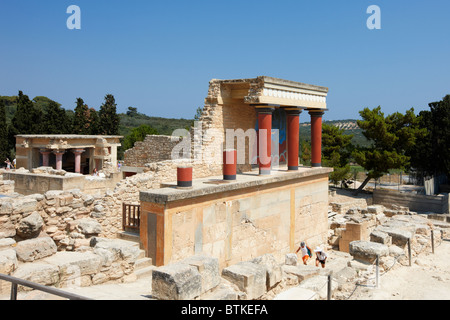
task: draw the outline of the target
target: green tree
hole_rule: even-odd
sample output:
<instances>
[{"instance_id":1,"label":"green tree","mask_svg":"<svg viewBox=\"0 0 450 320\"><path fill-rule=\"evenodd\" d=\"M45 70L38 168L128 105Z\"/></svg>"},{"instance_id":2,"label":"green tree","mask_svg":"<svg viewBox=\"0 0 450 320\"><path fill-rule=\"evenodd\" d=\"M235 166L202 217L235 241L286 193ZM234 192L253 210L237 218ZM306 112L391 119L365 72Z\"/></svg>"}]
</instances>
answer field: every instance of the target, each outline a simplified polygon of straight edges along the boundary
<instances>
[{"instance_id":1,"label":"green tree","mask_svg":"<svg viewBox=\"0 0 450 320\"><path fill-rule=\"evenodd\" d=\"M89 125L89 134L93 135L97 135L101 134L100 131L100 122L99 118L98 113L94 108L90 108L88 111Z\"/></svg>"},{"instance_id":2,"label":"green tree","mask_svg":"<svg viewBox=\"0 0 450 320\"><path fill-rule=\"evenodd\" d=\"M416 169L421 176L445 175L450 180L450 95L446 95L441 101L430 103L429 106L430 110L422 111L419 114L419 127L426 131L426 134L418 138L416 143L410 154L411 158L411 166Z\"/></svg>"},{"instance_id":3,"label":"green tree","mask_svg":"<svg viewBox=\"0 0 450 320\"><path fill-rule=\"evenodd\" d=\"M84 102L82 98L77 98L75 110L74 108L73 130L73 134L88 134L90 133L89 122L90 122L89 115L89 108Z\"/></svg>"},{"instance_id":4,"label":"green tree","mask_svg":"<svg viewBox=\"0 0 450 320\"><path fill-rule=\"evenodd\" d=\"M53 101L50 101L47 107L47 111L43 117L42 126L42 133L49 134L64 134L71 133L72 129L70 124L70 120L67 115L65 109L61 108L59 104Z\"/></svg>"},{"instance_id":5,"label":"green tree","mask_svg":"<svg viewBox=\"0 0 450 320\"><path fill-rule=\"evenodd\" d=\"M22 91L19 91L17 102L17 109L12 120L12 134L39 134L42 132L41 123L43 115L43 111L35 106L28 96L24 95Z\"/></svg>"},{"instance_id":6,"label":"green tree","mask_svg":"<svg viewBox=\"0 0 450 320\"><path fill-rule=\"evenodd\" d=\"M99 130L100 134L105 135L119 135L120 118L117 112L117 107L114 96L110 94L105 95L105 100L101 107L99 111Z\"/></svg>"},{"instance_id":7,"label":"green tree","mask_svg":"<svg viewBox=\"0 0 450 320\"><path fill-rule=\"evenodd\" d=\"M140 126L131 130L130 134L127 135L123 140L122 145L124 150L132 149L136 141L143 141L147 135L158 135L158 131L152 127L148 125L140 125Z\"/></svg>"},{"instance_id":8,"label":"green tree","mask_svg":"<svg viewBox=\"0 0 450 320\"><path fill-rule=\"evenodd\" d=\"M348 135L344 134L344 130L332 125L328 125L324 124L322 127L322 153L324 166L333 167L334 171L330 175L330 179L335 185L349 178L350 174L350 158L352 150L352 143L353 135Z\"/></svg>"},{"instance_id":9,"label":"green tree","mask_svg":"<svg viewBox=\"0 0 450 320\"><path fill-rule=\"evenodd\" d=\"M4 101L0 97L0 165L2 166L5 159L10 157L10 152L8 140L8 134L6 118L6 107Z\"/></svg>"},{"instance_id":10,"label":"green tree","mask_svg":"<svg viewBox=\"0 0 450 320\"><path fill-rule=\"evenodd\" d=\"M375 179L379 178L393 169L398 169L407 170L410 166L410 158L408 154L413 147L418 137L425 134L424 130L419 128L418 124L419 119L414 115L414 109L407 110L404 115L398 112L385 117L381 110L381 106L371 110L367 108L359 112L363 120L358 120L358 125L363 131L363 135L372 143L370 147L357 148L352 154L356 162L368 171L368 176L356 192L359 193L371 179Z\"/></svg>"}]
</instances>

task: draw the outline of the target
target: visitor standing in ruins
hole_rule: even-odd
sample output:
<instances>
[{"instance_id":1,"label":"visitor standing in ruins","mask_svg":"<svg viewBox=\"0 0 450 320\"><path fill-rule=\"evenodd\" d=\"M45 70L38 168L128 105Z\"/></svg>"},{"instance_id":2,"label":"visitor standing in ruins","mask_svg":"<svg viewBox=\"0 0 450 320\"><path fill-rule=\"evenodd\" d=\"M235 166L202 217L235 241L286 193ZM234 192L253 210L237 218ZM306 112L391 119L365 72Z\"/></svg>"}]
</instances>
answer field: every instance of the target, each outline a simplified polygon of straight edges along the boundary
<instances>
[{"instance_id":1,"label":"visitor standing in ruins","mask_svg":"<svg viewBox=\"0 0 450 320\"><path fill-rule=\"evenodd\" d=\"M306 242L301 242L300 247L297 249L296 254L300 251L301 251L303 263L304 265L308 265L307 264L308 259L312 257L311 249L304 243Z\"/></svg>"},{"instance_id":2,"label":"visitor standing in ruins","mask_svg":"<svg viewBox=\"0 0 450 320\"><path fill-rule=\"evenodd\" d=\"M318 267L320 262L321 266L322 264L322 268L325 268L326 258L327 260L327 255L323 250L322 248L318 247L313 251L316 253L316 267Z\"/></svg>"},{"instance_id":3,"label":"visitor standing in ruins","mask_svg":"<svg viewBox=\"0 0 450 320\"><path fill-rule=\"evenodd\" d=\"M5 160L7 170L10 170L11 166L11 163L8 157L6 160L6 162Z\"/></svg>"}]
</instances>

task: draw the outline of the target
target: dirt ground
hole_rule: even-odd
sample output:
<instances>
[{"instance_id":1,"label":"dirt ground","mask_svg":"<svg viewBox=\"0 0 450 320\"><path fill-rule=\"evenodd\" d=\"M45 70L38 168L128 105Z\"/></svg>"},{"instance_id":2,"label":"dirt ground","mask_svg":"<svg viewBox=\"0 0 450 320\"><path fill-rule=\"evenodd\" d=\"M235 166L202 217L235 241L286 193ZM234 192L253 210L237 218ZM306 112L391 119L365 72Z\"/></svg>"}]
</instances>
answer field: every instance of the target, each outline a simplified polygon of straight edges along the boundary
<instances>
[{"instance_id":1,"label":"dirt ground","mask_svg":"<svg viewBox=\"0 0 450 320\"><path fill-rule=\"evenodd\" d=\"M359 287L348 300L450 300L450 241L443 241L440 245L435 248L435 253L423 253L412 259L412 266L403 266L395 268L380 276L380 285L378 289Z\"/></svg>"}]
</instances>

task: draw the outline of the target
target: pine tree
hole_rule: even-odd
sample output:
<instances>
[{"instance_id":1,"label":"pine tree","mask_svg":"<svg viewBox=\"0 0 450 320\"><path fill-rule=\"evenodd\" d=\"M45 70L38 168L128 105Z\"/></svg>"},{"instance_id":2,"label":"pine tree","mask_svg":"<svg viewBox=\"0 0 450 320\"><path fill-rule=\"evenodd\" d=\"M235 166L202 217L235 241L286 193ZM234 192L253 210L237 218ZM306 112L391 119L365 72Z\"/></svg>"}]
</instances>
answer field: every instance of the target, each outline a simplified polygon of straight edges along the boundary
<instances>
[{"instance_id":1,"label":"pine tree","mask_svg":"<svg viewBox=\"0 0 450 320\"><path fill-rule=\"evenodd\" d=\"M408 156L409 150L414 147L417 139L425 134L425 130L419 128L419 118L415 116L414 109L408 110L404 115L398 112L385 117L381 110L381 106L371 110L366 108L360 112L362 119L357 121L360 128L363 129L363 135L373 144L369 147L361 148L352 152L356 162L368 171L368 175L366 179L359 188L356 193L360 192L370 180L379 178L393 169L406 169L410 167L410 156Z\"/></svg>"},{"instance_id":2,"label":"pine tree","mask_svg":"<svg viewBox=\"0 0 450 320\"><path fill-rule=\"evenodd\" d=\"M100 131L100 126L98 113L94 108L90 108L88 113L89 115L89 129L88 133L92 135L97 135L101 134Z\"/></svg>"},{"instance_id":3,"label":"pine tree","mask_svg":"<svg viewBox=\"0 0 450 320\"><path fill-rule=\"evenodd\" d=\"M103 135L118 135L119 133L120 118L118 114L117 115L117 110L114 96L108 93L105 97L105 101L102 105L99 111L99 133Z\"/></svg>"}]
</instances>

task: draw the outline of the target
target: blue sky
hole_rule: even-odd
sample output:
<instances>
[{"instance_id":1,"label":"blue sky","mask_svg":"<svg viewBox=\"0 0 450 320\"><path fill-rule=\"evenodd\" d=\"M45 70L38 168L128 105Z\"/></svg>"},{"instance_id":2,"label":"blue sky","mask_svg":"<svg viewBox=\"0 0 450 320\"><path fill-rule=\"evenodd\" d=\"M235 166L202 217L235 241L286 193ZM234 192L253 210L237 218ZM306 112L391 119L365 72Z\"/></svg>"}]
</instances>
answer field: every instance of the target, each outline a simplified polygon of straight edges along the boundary
<instances>
[{"instance_id":1,"label":"blue sky","mask_svg":"<svg viewBox=\"0 0 450 320\"><path fill-rule=\"evenodd\" d=\"M385 113L402 112L412 107L417 111L428 109L428 103L441 100L450 90L450 20L448 16L450 0L412 1L389 0L305 1L230 0L226 1L202 0L179 1L121 0L56 0L50 1L0 0L0 95L16 95L20 89L31 98L39 95L46 96L61 103L65 109L74 109L76 98L82 97L88 105L98 110L108 92L115 96L119 112L125 112L130 105L147 115L176 118L192 118L197 107L202 106L207 93L209 81L214 78L224 79L249 78L264 75L329 87L327 120L359 118L358 112L365 107L373 108L380 105ZM66 27L67 9L72 4L81 8L81 30L70 30ZM381 30L369 30L365 24L370 15L365 12L370 5L378 5L381 10Z\"/></svg>"}]
</instances>

